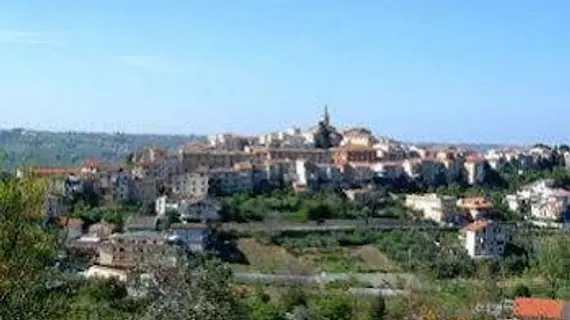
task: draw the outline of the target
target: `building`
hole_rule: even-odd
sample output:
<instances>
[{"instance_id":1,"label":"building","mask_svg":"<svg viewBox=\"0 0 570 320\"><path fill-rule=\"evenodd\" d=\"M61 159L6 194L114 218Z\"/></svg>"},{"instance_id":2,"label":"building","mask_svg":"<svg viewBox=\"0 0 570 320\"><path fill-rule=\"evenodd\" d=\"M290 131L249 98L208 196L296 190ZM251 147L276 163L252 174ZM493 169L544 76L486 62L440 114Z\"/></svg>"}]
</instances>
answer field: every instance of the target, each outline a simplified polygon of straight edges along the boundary
<instances>
[{"instance_id":1,"label":"building","mask_svg":"<svg viewBox=\"0 0 570 320\"><path fill-rule=\"evenodd\" d=\"M130 173L124 171L120 171L115 180L114 185L115 190L114 191L114 197L116 201L125 203L130 202L132 198L131 194L133 190L133 178Z\"/></svg>"},{"instance_id":2,"label":"building","mask_svg":"<svg viewBox=\"0 0 570 320\"><path fill-rule=\"evenodd\" d=\"M220 221L220 215L221 205L216 201L209 199L200 199L198 200L181 200L178 210L180 214L180 219L183 221L196 221L203 222Z\"/></svg>"},{"instance_id":3,"label":"building","mask_svg":"<svg viewBox=\"0 0 570 320\"><path fill-rule=\"evenodd\" d=\"M213 236L206 226L198 224L190 224L178 223L172 225L170 228L170 241L177 243L183 246L192 253L201 253L212 249L214 245Z\"/></svg>"},{"instance_id":4,"label":"building","mask_svg":"<svg viewBox=\"0 0 570 320\"><path fill-rule=\"evenodd\" d=\"M229 133L220 133L222 134L217 134L209 136L208 139L210 146L216 149L230 151L236 151L243 150L245 146L249 144L249 138L238 135Z\"/></svg>"},{"instance_id":5,"label":"building","mask_svg":"<svg viewBox=\"0 0 570 320\"><path fill-rule=\"evenodd\" d=\"M209 184L211 193L215 195L231 195L239 193L249 193L253 191L253 170L251 166L249 168L245 167L236 166L231 168L222 168L214 169L209 171L210 180Z\"/></svg>"},{"instance_id":6,"label":"building","mask_svg":"<svg viewBox=\"0 0 570 320\"><path fill-rule=\"evenodd\" d=\"M472 156L468 157L464 163L464 167L466 172L467 184L474 185L483 183L485 179L486 167L486 161L483 157Z\"/></svg>"},{"instance_id":7,"label":"building","mask_svg":"<svg viewBox=\"0 0 570 320\"><path fill-rule=\"evenodd\" d=\"M490 258L499 256L503 254L506 242L505 234L501 225L495 221L489 220L478 220L465 227L462 231L464 235L464 245L470 257L475 258Z\"/></svg>"},{"instance_id":8,"label":"building","mask_svg":"<svg viewBox=\"0 0 570 320\"><path fill-rule=\"evenodd\" d=\"M464 210L469 213L469 214L473 219L477 219L485 217L494 207L493 202L489 199L485 197L471 197L469 198L465 198L458 200L458 207Z\"/></svg>"},{"instance_id":9,"label":"building","mask_svg":"<svg viewBox=\"0 0 570 320\"><path fill-rule=\"evenodd\" d=\"M166 236L155 232L142 231L138 232L111 235L108 240L101 243L99 247L98 264L104 266L110 267L133 268L146 263L153 263L157 262L172 266L176 263L176 257L175 252L170 245Z\"/></svg>"},{"instance_id":10,"label":"building","mask_svg":"<svg viewBox=\"0 0 570 320\"><path fill-rule=\"evenodd\" d=\"M221 168L230 168L239 163L254 161L256 158L254 154L244 151L228 151L222 150L200 149L182 149L181 158L183 172L193 172L200 168L214 169Z\"/></svg>"},{"instance_id":11,"label":"building","mask_svg":"<svg viewBox=\"0 0 570 320\"><path fill-rule=\"evenodd\" d=\"M458 209L456 205L457 203L457 198L450 196L439 196L436 194L427 194L423 195L407 195L406 197L405 204L408 208L422 212L424 219L433 221L439 223L457 223L459 219Z\"/></svg>"},{"instance_id":12,"label":"building","mask_svg":"<svg viewBox=\"0 0 570 320\"><path fill-rule=\"evenodd\" d=\"M343 180L343 175L340 168L331 164L317 164L302 160L297 160L295 163L295 178L292 182L297 189L305 191L327 189L333 189L341 187Z\"/></svg>"},{"instance_id":13,"label":"building","mask_svg":"<svg viewBox=\"0 0 570 320\"><path fill-rule=\"evenodd\" d=\"M131 201L138 203L145 204L149 204L153 202L158 195L158 188L156 180L148 178L134 178L132 184Z\"/></svg>"},{"instance_id":14,"label":"building","mask_svg":"<svg viewBox=\"0 0 570 320\"><path fill-rule=\"evenodd\" d=\"M189 199L198 198L203 198L207 196L209 191L209 176L207 172L203 171L197 171L192 173L186 173L180 174L174 177L173 186L173 193L180 197Z\"/></svg>"},{"instance_id":15,"label":"building","mask_svg":"<svg viewBox=\"0 0 570 320\"><path fill-rule=\"evenodd\" d=\"M401 161L382 161L373 164L371 168L375 173L377 177L394 180L403 177L405 173L403 165Z\"/></svg>"},{"instance_id":16,"label":"building","mask_svg":"<svg viewBox=\"0 0 570 320\"><path fill-rule=\"evenodd\" d=\"M267 161L290 161L303 160L315 163L331 163L332 159L330 150L311 148L255 148L250 151L257 161L254 163L263 163Z\"/></svg>"},{"instance_id":17,"label":"building","mask_svg":"<svg viewBox=\"0 0 570 320\"><path fill-rule=\"evenodd\" d=\"M365 128L351 128L341 133L343 138L341 142L341 147L350 146L367 147L371 147L379 141L374 137L371 131Z\"/></svg>"},{"instance_id":18,"label":"building","mask_svg":"<svg viewBox=\"0 0 570 320\"><path fill-rule=\"evenodd\" d=\"M539 224L546 223L544 224L555 223L566 223L570 218L570 191L559 189L550 189L547 193L542 194L539 198L531 199L530 206L530 211L533 222Z\"/></svg>"},{"instance_id":19,"label":"building","mask_svg":"<svg viewBox=\"0 0 570 320\"><path fill-rule=\"evenodd\" d=\"M556 300L541 298L527 298L519 297L515 299L513 309L513 315L516 319L525 320L545 319L556 320L566 320L570 319L570 304L568 301Z\"/></svg>"},{"instance_id":20,"label":"building","mask_svg":"<svg viewBox=\"0 0 570 320\"><path fill-rule=\"evenodd\" d=\"M360 146L345 146L347 147L332 148L332 158L334 164L340 165L352 162L357 162L372 163L377 161L377 152L374 148L370 147Z\"/></svg>"}]
</instances>

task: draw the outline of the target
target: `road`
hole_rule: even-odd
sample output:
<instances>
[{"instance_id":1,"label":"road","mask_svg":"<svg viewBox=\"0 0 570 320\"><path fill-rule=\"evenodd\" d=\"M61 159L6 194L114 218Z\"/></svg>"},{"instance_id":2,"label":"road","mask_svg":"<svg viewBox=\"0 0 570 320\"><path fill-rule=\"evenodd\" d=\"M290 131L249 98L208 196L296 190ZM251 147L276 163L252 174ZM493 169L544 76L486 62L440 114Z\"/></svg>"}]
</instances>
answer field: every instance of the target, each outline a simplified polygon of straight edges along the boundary
<instances>
[{"instance_id":1,"label":"road","mask_svg":"<svg viewBox=\"0 0 570 320\"><path fill-rule=\"evenodd\" d=\"M227 231L250 232L286 232L329 231L376 230L407 229L440 229L445 228L430 222L414 221L408 221L393 219L370 219L367 224L366 220L327 220L319 224L315 222L297 223L278 220L272 220L261 222L235 223L223 223L222 228Z\"/></svg>"}]
</instances>

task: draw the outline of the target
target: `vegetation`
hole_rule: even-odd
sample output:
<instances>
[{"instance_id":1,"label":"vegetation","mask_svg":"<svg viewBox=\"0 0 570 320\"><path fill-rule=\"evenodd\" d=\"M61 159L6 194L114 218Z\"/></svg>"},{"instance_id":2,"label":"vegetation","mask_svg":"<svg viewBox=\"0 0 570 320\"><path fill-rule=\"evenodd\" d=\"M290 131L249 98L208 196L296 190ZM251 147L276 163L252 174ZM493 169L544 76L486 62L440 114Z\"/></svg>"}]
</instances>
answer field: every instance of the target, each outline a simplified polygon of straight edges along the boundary
<instances>
[{"instance_id":1,"label":"vegetation","mask_svg":"<svg viewBox=\"0 0 570 320\"><path fill-rule=\"evenodd\" d=\"M245 222L250 221L260 221L276 215L280 218L296 222L318 221L324 219L360 219L374 217L387 217L402 218L406 217L406 211L401 203L388 197L387 193L380 191L374 191L371 196L374 201L355 202L348 200L342 192L322 192L303 194L295 194L289 191L276 191L270 194L263 194L255 196L243 194L222 198L222 216L225 221Z\"/></svg>"},{"instance_id":2,"label":"vegetation","mask_svg":"<svg viewBox=\"0 0 570 320\"><path fill-rule=\"evenodd\" d=\"M172 150L187 142L205 139L201 136L167 135L132 134L116 133L112 134L106 133L60 132L37 131L22 129L0 130L0 168L7 170L12 170L19 166L28 165L53 167L77 165L82 163L89 158L93 158L112 163L122 163L133 150L152 145L158 145Z\"/></svg>"}]
</instances>

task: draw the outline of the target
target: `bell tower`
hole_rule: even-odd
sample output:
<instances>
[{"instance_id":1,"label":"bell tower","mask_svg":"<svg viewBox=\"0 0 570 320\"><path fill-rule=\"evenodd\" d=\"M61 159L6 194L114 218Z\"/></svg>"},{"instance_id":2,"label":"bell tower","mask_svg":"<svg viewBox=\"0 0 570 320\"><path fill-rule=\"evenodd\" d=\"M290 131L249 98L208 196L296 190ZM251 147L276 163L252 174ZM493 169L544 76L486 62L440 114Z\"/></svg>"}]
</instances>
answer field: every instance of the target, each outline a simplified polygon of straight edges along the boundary
<instances>
[{"instance_id":1,"label":"bell tower","mask_svg":"<svg viewBox=\"0 0 570 320\"><path fill-rule=\"evenodd\" d=\"M330 116L328 110L328 106L326 105L324 106L323 121L324 123L327 127L330 126Z\"/></svg>"}]
</instances>

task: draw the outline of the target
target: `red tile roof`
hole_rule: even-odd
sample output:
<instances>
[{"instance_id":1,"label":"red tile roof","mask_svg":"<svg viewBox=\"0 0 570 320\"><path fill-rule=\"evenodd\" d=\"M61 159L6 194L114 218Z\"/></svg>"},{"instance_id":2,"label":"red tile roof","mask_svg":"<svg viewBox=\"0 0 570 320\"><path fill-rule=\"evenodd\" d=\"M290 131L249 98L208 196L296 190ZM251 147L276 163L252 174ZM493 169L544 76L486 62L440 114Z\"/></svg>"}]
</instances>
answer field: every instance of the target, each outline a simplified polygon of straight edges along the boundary
<instances>
[{"instance_id":1,"label":"red tile roof","mask_svg":"<svg viewBox=\"0 0 570 320\"><path fill-rule=\"evenodd\" d=\"M565 305L564 301L547 299L527 298L516 298L514 305L514 314L517 318L532 319L563 319L564 304Z\"/></svg>"}]
</instances>

